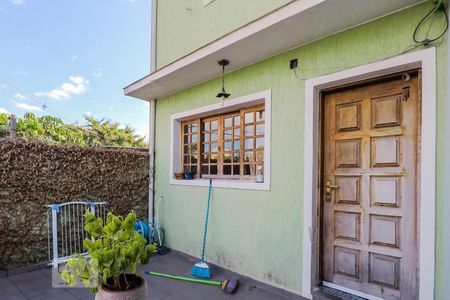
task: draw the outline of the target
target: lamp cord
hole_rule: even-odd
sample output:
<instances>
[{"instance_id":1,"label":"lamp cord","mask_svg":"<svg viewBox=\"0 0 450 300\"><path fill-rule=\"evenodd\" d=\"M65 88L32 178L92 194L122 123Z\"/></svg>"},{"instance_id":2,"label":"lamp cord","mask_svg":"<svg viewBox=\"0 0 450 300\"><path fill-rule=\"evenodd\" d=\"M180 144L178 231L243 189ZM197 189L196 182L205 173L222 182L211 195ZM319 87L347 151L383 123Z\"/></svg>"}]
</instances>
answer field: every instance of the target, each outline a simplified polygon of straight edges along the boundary
<instances>
[{"instance_id":1,"label":"lamp cord","mask_svg":"<svg viewBox=\"0 0 450 300\"><path fill-rule=\"evenodd\" d=\"M434 4L432 9L422 18L416 27L413 34L413 39L415 43L420 44L426 46L442 38L447 31L449 26L449 21L445 6L444 5L441 0L439 0ZM432 14L439 11L441 8L444 14L446 24L445 28L441 34L434 38L430 39L427 37L428 35L422 40L418 40L417 38L417 34L419 29L423 24L424 21Z\"/></svg>"}]
</instances>

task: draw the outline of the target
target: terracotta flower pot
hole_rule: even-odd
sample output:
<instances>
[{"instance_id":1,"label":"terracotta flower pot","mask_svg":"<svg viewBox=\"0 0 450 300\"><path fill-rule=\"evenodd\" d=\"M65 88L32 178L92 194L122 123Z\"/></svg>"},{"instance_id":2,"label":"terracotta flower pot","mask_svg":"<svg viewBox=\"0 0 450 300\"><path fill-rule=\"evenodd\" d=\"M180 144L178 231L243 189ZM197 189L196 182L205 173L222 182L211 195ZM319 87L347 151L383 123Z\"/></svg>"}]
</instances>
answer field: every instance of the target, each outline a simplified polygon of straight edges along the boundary
<instances>
[{"instance_id":1,"label":"terracotta flower pot","mask_svg":"<svg viewBox=\"0 0 450 300\"><path fill-rule=\"evenodd\" d=\"M136 275L132 274L121 275L121 283L124 276L126 276L127 282L133 287L126 291L120 291L111 289L107 286L102 284L99 288L95 298L97 300L142 300L147 299L147 286L146 281L142 278Z\"/></svg>"}]
</instances>

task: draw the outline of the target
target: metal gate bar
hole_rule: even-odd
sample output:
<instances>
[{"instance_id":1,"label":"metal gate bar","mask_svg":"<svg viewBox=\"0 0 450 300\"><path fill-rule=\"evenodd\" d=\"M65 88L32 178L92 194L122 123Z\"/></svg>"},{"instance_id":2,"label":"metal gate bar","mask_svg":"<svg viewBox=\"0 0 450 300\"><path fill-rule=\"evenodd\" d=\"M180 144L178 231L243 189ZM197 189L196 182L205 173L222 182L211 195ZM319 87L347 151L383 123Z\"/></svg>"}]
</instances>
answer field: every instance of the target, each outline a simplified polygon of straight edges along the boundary
<instances>
[{"instance_id":1,"label":"metal gate bar","mask_svg":"<svg viewBox=\"0 0 450 300\"><path fill-rule=\"evenodd\" d=\"M59 264L67 261L74 253L78 253L84 256L88 256L83 246L83 242L89 235L84 229L85 222L83 216L84 212L89 209L96 217L101 217L105 223L107 214L106 209L108 202L90 202L74 201L66 203L46 205L47 210L48 242L48 254L50 263L56 269Z\"/></svg>"}]
</instances>

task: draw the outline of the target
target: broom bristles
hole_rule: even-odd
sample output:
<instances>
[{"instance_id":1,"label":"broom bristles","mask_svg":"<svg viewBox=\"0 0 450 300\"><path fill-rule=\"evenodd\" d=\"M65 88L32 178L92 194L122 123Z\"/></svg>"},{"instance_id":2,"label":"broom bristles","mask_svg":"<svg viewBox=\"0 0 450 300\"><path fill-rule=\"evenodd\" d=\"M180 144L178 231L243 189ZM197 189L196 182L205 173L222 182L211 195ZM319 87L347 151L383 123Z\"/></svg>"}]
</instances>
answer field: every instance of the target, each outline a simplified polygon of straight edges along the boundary
<instances>
[{"instance_id":1,"label":"broom bristles","mask_svg":"<svg viewBox=\"0 0 450 300\"><path fill-rule=\"evenodd\" d=\"M194 276L202 278L211 278L210 270L208 265L203 261L200 261L193 266L191 272Z\"/></svg>"}]
</instances>

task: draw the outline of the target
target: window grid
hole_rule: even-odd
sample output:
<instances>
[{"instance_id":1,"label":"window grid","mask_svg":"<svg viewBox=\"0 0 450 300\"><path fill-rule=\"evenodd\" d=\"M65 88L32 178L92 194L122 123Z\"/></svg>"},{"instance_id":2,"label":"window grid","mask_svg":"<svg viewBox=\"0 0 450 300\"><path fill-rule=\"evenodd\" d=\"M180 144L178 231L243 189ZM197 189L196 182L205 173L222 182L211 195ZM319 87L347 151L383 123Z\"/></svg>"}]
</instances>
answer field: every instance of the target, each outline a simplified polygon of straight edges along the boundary
<instances>
[{"instance_id":1,"label":"window grid","mask_svg":"<svg viewBox=\"0 0 450 300\"><path fill-rule=\"evenodd\" d=\"M202 132L202 146L201 177L206 177L217 178L219 171L218 167L219 165L219 117L214 117L205 119L201 120Z\"/></svg>"},{"instance_id":2,"label":"window grid","mask_svg":"<svg viewBox=\"0 0 450 300\"><path fill-rule=\"evenodd\" d=\"M243 161L243 177L252 177L256 176L256 171L257 165L263 174L264 150L265 112L263 107L256 107L241 111L244 129L242 153Z\"/></svg>"},{"instance_id":3,"label":"window grid","mask_svg":"<svg viewBox=\"0 0 450 300\"><path fill-rule=\"evenodd\" d=\"M183 171L186 172L191 172L197 174L198 167L199 161L199 144L200 140L198 130L199 132L199 123L197 119L193 121L183 123L183 130L182 141L183 149L182 153Z\"/></svg>"},{"instance_id":4,"label":"window grid","mask_svg":"<svg viewBox=\"0 0 450 300\"><path fill-rule=\"evenodd\" d=\"M182 122L183 134L183 144L182 153L183 171L187 170L196 173L195 178L218 178L241 179L254 179L257 173L257 167L263 175L264 150L265 110L263 105L261 105L222 115Z\"/></svg>"}]
</instances>

